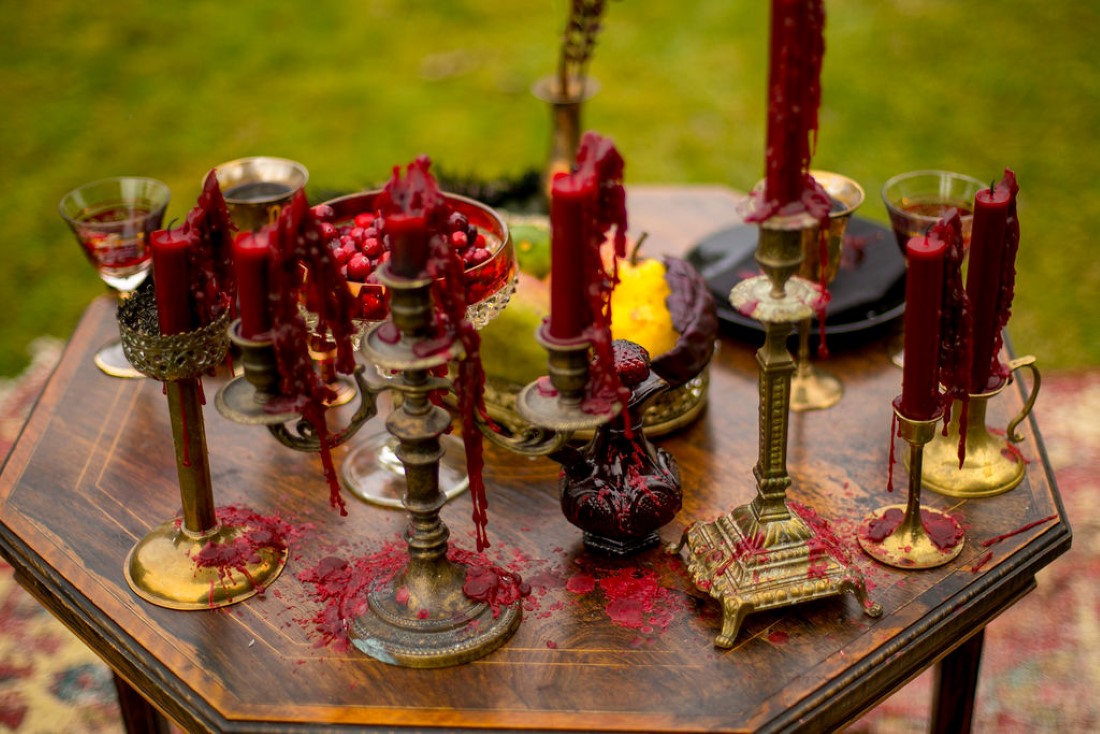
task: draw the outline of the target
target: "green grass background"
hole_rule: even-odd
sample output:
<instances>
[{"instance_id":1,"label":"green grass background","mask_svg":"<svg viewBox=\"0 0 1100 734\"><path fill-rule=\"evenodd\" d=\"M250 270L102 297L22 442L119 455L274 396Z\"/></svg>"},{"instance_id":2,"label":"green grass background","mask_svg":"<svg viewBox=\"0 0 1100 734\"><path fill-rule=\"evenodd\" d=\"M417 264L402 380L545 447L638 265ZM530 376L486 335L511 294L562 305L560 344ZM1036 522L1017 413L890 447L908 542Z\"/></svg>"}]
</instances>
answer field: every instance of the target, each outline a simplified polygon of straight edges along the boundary
<instances>
[{"instance_id":1,"label":"green grass background","mask_svg":"<svg viewBox=\"0 0 1100 734\"><path fill-rule=\"evenodd\" d=\"M6 3L0 18L0 256L0 375L16 374L26 362L28 341L39 334L68 335L88 302L105 291L56 212L57 200L72 187L96 178L128 174L163 178L174 192L167 219L182 217L195 202L204 173L219 162L253 154L300 159L311 171L311 191L353 190L385 179L391 167L426 152L447 171L483 177L513 176L543 163L548 140L549 113L528 92L535 79L554 70L566 0L266 0L168 2L110 0L94 3L39 0ZM1088 2L913 0L849 0L828 3L820 139L814 165L853 176L869 193L861 215L886 221L878 191L887 177L905 170L938 166L993 180L1006 165L1018 172L1022 229L1017 298L1010 329L1018 352L1038 354L1046 367L1067 368L1100 365L1100 342L1094 328L1100 267L1091 236L1100 222L1096 139L1100 124L1099 4ZM612 136L628 161L627 182L716 183L746 190L763 174L768 3L748 0L611 1L592 68L603 89L586 108L585 126Z\"/></svg>"}]
</instances>

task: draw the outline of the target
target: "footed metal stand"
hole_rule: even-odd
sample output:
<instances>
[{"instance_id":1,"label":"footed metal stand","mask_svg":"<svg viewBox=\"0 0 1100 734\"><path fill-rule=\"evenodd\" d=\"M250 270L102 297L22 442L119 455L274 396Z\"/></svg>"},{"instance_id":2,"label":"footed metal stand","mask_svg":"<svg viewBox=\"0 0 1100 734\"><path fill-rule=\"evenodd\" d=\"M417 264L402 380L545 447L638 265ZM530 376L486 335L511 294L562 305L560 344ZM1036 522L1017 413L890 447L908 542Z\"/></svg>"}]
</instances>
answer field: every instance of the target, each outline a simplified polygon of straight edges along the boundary
<instances>
[{"instance_id":1,"label":"footed metal stand","mask_svg":"<svg viewBox=\"0 0 1100 734\"><path fill-rule=\"evenodd\" d=\"M175 455L183 512L182 519L165 521L142 538L127 556L124 566L126 581L139 597L157 606L181 610L213 609L240 602L264 590L284 570L288 549L277 546L254 547L252 557L230 565L200 566L196 559L200 551L212 545L228 547L249 528L222 524L216 518L198 376L220 364L228 348L226 317L195 331L174 335L147 334L133 327L127 314L143 307L143 302L153 300L153 291L143 291L124 302L120 312L120 331L128 360L144 375L164 381L175 448Z\"/></svg>"},{"instance_id":2,"label":"footed metal stand","mask_svg":"<svg viewBox=\"0 0 1100 734\"><path fill-rule=\"evenodd\" d=\"M807 215L772 218L762 223L756 258L765 274L740 282L730 295L732 306L764 323L765 343L757 353L760 377L759 430L759 458L754 470L758 495L752 502L710 522L698 522L688 527L674 553L688 547L686 564L696 586L722 603L723 623L714 645L725 648L732 647L745 616L755 611L777 608L846 593L854 594L869 617L881 616L882 608L869 600L863 575L849 563L823 524L809 522L786 502L786 492L792 481L786 469L786 458L791 376L796 366L784 343L792 325L811 316L810 302L817 296L811 284L798 279L788 282L801 263L804 238L817 238L817 222Z\"/></svg>"},{"instance_id":3,"label":"footed metal stand","mask_svg":"<svg viewBox=\"0 0 1100 734\"><path fill-rule=\"evenodd\" d=\"M429 400L430 392L450 387L447 381L432 376L430 371L464 355L459 341L427 356L417 356L415 345L429 337L432 321L431 281L394 278L383 269L383 281L390 290L393 324L382 322L369 332L361 347L369 360L384 369L401 371L387 386L402 393L404 398L386 421L387 430L399 440L397 454L404 465L406 484L404 503L410 519L406 537L409 563L399 576L368 594L368 611L353 621L348 635L356 648L383 662L410 667L432 668L455 665L478 659L500 647L513 633L521 620L521 607L517 602L494 609L484 602L472 599L463 591L468 567L447 558L449 530L439 516L446 499L439 486L440 436L450 427L450 414ZM395 326L401 335L398 341L382 337Z\"/></svg>"}]
</instances>

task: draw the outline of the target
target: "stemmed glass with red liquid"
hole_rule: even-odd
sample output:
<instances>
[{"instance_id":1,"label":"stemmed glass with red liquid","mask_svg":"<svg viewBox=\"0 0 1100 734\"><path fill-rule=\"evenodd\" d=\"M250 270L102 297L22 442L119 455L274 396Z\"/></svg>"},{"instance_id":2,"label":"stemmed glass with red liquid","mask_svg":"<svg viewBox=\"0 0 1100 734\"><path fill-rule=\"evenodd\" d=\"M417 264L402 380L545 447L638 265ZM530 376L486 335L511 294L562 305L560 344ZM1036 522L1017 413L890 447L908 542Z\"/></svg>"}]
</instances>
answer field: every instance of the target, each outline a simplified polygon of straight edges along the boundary
<instances>
[{"instance_id":1,"label":"stemmed glass with red liquid","mask_svg":"<svg viewBox=\"0 0 1100 734\"><path fill-rule=\"evenodd\" d=\"M121 299L128 297L147 278L151 265L150 234L161 227L170 196L169 187L161 181L143 177L116 177L91 182L69 192L59 202L59 211L72 230L85 255L111 290ZM136 378L144 376L131 366L122 351L121 342L117 340L103 347L95 356L95 364L106 374L117 377Z\"/></svg>"},{"instance_id":2,"label":"stemmed glass with red liquid","mask_svg":"<svg viewBox=\"0 0 1100 734\"><path fill-rule=\"evenodd\" d=\"M943 170L920 170L900 174L889 179L882 188L882 197L890 218L892 228L903 257L906 253L906 246L910 238L923 235L951 209L956 209L960 216L964 248L969 247L973 222L973 210L976 193L990 185L970 176ZM899 343L892 351L891 358L896 365L902 366L904 356Z\"/></svg>"}]
</instances>

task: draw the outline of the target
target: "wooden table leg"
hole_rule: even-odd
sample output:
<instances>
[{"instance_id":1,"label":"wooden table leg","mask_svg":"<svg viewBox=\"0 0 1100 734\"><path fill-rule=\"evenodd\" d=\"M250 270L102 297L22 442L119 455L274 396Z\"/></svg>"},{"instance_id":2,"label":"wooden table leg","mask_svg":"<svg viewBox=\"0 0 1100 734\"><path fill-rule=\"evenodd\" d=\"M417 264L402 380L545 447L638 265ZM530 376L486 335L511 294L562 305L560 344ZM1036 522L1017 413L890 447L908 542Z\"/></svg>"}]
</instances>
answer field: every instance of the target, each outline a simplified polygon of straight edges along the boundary
<instances>
[{"instance_id":1,"label":"wooden table leg","mask_svg":"<svg viewBox=\"0 0 1100 734\"><path fill-rule=\"evenodd\" d=\"M983 628L942 659L936 667L931 731L935 734L968 734L971 730L984 637Z\"/></svg>"},{"instance_id":2,"label":"wooden table leg","mask_svg":"<svg viewBox=\"0 0 1100 734\"><path fill-rule=\"evenodd\" d=\"M150 704L126 681L118 675L114 673L114 680L122 717L125 733L130 734L169 734L170 729L167 719L155 707Z\"/></svg>"}]
</instances>

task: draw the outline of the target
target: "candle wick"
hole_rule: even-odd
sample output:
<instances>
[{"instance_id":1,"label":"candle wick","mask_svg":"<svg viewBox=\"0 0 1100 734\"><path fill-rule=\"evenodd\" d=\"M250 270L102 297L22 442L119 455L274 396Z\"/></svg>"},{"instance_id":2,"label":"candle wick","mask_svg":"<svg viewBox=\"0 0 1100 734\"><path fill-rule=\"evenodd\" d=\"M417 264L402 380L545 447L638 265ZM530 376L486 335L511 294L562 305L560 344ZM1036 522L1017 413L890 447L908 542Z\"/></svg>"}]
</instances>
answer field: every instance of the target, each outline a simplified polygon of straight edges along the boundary
<instances>
[{"instance_id":1,"label":"candle wick","mask_svg":"<svg viewBox=\"0 0 1100 734\"><path fill-rule=\"evenodd\" d=\"M991 182L989 189L991 195L994 193L996 184L996 180L994 178Z\"/></svg>"},{"instance_id":2,"label":"candle wick","mask_svg":"<svg viewBox=\"0 0 1100 734\"><path fill-rule=\"evenodd\" d=\"M629 261L630 265L635 266L637 265L638 257L641 246L648 236L648 232L642 232L634 246L630 254Z\"/></svg>"}]
</instances>

